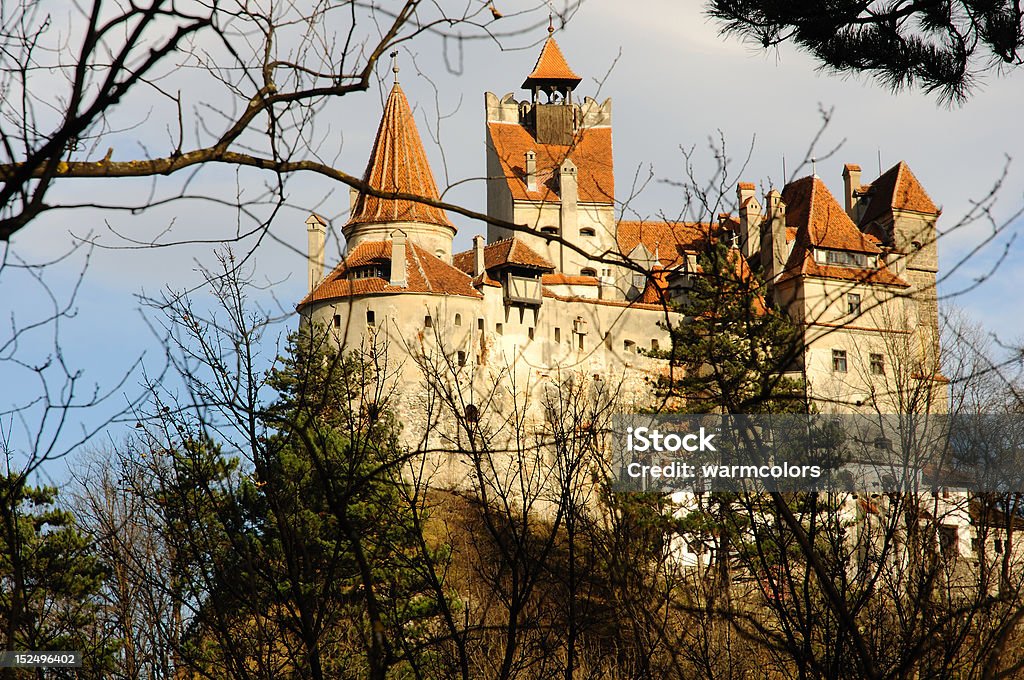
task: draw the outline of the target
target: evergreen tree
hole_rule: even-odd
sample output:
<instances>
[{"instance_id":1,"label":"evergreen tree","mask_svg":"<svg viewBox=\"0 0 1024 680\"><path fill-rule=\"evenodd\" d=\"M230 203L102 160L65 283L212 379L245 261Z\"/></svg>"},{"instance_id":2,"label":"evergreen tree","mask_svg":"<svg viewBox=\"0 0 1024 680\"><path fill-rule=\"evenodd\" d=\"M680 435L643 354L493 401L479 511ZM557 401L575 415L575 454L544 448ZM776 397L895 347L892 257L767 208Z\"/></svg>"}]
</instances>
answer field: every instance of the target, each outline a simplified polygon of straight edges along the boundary
<instances>
[{"instance_id":1,"label":"evergreen tree","mask_svg":"<svg viewBox=\"0 0 1024 680\"><path fill-rule=\"evenodd\" d=\"M58 489L48 486L36 487L26 484L22 475L8 474L0 478L0 606L0 637L2 649L20 651L78 651L82 653L83 667L74 672L77 678L103 678L113 667L118 641L108 638L100 623L101 604L98 598L107 572L95 554L93 545L79 529L73 514L57 505Z\"/></svg>"},{"instance_id":2,"label":"evergreen tree","mask_svg":"<svg viewBox=\"0 0 1024 680\"><path fill-rule=\"evenodd\" d=\"M868 73L896 91L905 87L921 87L927 92L937 92L943 100L959 102L965 100L983 72L1019 67L1024 59L1024 21L1019 2L1011 0L915 0L911 2L865 2L859 0L711 0L708 13L721 22L723 32L737 34L765 48L789 42L810 53L825 68L841 74Z\"/></svg>"},{"instance_id":3,"label":"evergreen tree","mask_svg":"<svg viewBox=\"0 0 1024 680\"><path fill-rule=\"evenodd\" d=\"M231 549L224 556L226 567L214 570L215 579L200 617L208 658L229 658L235 651L225 646L237 638L249 658L265 658L264 667L279 677L398 677L412 672L424 661L420 649L431 632L437 602L423 577L419 538L404 500L400 467L405 459L398 441L399 426L382 401L375 401L377 374L360 356L339 354L316 328L308 328L290 337L288 348L266 381L279 395L258 418L265 434L256 437L252 473L241 477L234 489L234 508L208 524L225 526ZM232 635L221 635L225 621Z\"/></svg>"},{"instance_id":4,"label":"evergreen tree","mask_svg":"<svg viewBox=\"0 0 1024 680\"><path fill-rule=\"evenodd\" d=\"M805 408L801 382L785 377L785 371L795 364L802 348L799 330L784 311L773 306L765 291L736 249L714 241L697 259L701 274L694 277L681 311L683 318L670 328L671 348L660 354L680 370L661 385L667 396L679 398L685 403L684 410L691 413L747 414L781 412L802 412Z\"/></svg>"}]
</instances>

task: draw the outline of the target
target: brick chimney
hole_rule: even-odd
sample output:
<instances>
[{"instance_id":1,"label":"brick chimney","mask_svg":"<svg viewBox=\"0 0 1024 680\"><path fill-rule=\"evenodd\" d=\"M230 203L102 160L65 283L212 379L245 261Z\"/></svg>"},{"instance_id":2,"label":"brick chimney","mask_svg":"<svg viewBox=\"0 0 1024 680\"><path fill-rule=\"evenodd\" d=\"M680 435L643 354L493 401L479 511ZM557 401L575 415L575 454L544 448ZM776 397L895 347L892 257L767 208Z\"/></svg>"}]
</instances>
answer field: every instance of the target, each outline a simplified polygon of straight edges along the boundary
<instances>
[{"instance_id":1,"label":"brick chimney","mask_svg":"<svg viewBox=\"0 0 1024 680\"><path fill-rule=\"evenodd\" d=\"M560 232L563 238L575 238L577 231L578 181L577 168L571 159L567 158L559 165ZM559 241L559 261L558 265L559 271L564 271L565 261L564 244Z\"/></svg>"},{"instance_id":2,"label":"brick chimney","mask_svg":"<svg viewBox=\"0 0 1024 680\"><path fill-rule=\"evenodd\" d=\"M859 217L857 207L857 200L855 194L861 189L861 166L854 164L845 164L842 175L844 182L845 209L849 217L856 223Z\"/></svg>"},{"instance_id":3,"label":"brick chimney","mask_svg":"<svg viewBox=\"0 0 1024 680\"><path fill-rule=\"evenodd\" d=\"M473 237L473 249L474 253L473 268L473 273L474 277L481 275L485 269L484 245L485 240L483 235L477 235Z\"/></svg>"},{"instance_id":4,"label":"brick chimney","mask_svg":"<svg viewBox=\"0 0 1024 680\"><path fill-rule=\"evenodd\" d=\"M761 236L761 265L767 281L772 282L778 278L783 273L789 253L786 235L786 204L782 201L780 193L773 188L766 196L767 212L768 221Z\"/></svg>"},{"instance_id":5,"label":"brick chimney","mask_svg":"<svg viewBox=\"0 0 1024 680\"><path fill-rule=\"evenodd\" d=\"M525 159L525 170L527 190L530 191L537 191L536 154L533 150L527 150L524 155Z\"/></svg>"},{"instance_id":6,"label":"brick chimney","mask_svg":"<svg viewBox=\"0 0 1024 680\"><path fill-rule=\"evenodd\" d=\"M311 214L306 221L308 236L308 280L309 292L312 292L323 279L324 265L324 253L327 221L319 215Z\"/></svg>"},{"instance_id":7,"label":"brick chimney","mask_svg":"<svg viewBox=\"0 0 1024 680\"><path fill-rule=\"evenodd\" d=\"M739 244L742 254L749 262L760 249L760 227L762 215L760 206L755 196L755 184L747 182L742 182L737 184L737 195L739 218Z\"/></svg>"},{"instance_id":8,"label":"brick chimney","mask_svg":"<svg viewBox=\"0 0 1024 680\"><path fill-rule=\"evenodd\" d=\"M407 247L407 234L401 230L395 230L390 236L392 242L391 253L391 262L390 285L394 286L405 287L407 283L406 249Z\"/></svg>"}]
</instances>

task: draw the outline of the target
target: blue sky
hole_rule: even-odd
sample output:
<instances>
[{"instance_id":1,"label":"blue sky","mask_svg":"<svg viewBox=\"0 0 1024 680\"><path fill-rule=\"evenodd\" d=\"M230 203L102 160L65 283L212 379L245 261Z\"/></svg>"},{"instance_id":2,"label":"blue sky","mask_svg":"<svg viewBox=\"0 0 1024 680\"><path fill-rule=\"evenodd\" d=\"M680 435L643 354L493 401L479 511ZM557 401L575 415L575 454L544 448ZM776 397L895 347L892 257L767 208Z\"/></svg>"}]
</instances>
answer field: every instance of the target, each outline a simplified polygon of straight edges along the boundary
<instances>
[{"instance_id":1,"label":"blue sky","mask_svg":"<svg viewBox=\"0 0 1024 680\"><path fill-rule=\"evenodd\" d=\"M1017 120L1024 103L1024 70L1002 78L989 77L963 107L943 109L933 97L913 91L893 95L867 78L840 78L818 71L811 59L786 47L770 54L719 36L696 2L594 0L583 4L556 36L569 63L584 79L576 93L613 99L613 137L618 195L624 197L635 175L654 174L652 183L630 204L628 218L678 215L682 197L671 181L685 179L681 148L696 148L698 175L715 169L707 141L721 133L737 166L753 143L751 160L738 180L781 183L783 160L792 174L821 123L820 108L834 112L818 152L840 146L835 155L817 162L816 171L838 196L843 163L860 163L866 180L905 159L943 213L939 229L947 229L993 186L1008 156L1014 159L992 215L1000 223L1024 205L1024 139ZM12 252L30 262L42 262L67 249L75 238L91 233L103 247L94 249L76 302L77 315L63 324L61 342L67 363L83 373L83 381L108 389L140 355L151 373L163 364L162 352L136 296L199 284L198 265L213 265L213 243L196 243L160 249L133 249L121 236L144 240L165 232L165 240L215 240L235 234L240 221L233 211L194 200L136 214L103 210L72 210L43 217L12 239ZM401 82L413 106L440 188L463 181L444 197L479 210L485 209L483 91L518 93L547 33L541 26L498 47L491 41L468 42L462 52L431 38L412 43L399 56ZM342 224L348 204L348 190L319 176L295 178L288 186L289 206L281 211L251 261L256 280L267 285L264 302L287 312L305 291L305 216L313 209ZM379 88L326 104L318 113L319 156L356 175L363 171L380 115L384 93ZM994 276L954 302L1006 343L1024 337L1019 291L1024 287L1024 239L1017 240ZM158 102L130 101L111 124L137 125L111 139L116 158L137 157L143 147L159 154L169 134ZM3 273L0 318L24 323L45 312L45 293L23 275L9 270ZM144 199L151 187L151 180L77 181L61 186L64 199L109 202ZM191 186L226 196L257 196L268 178L254 171L207 167ZM945 283L940 293L948 295L967 288L993 264L1013 234L1021 231L1019 221ZM940 240L940 264L946 269L991 234L991 226L979 221ZM31 393L33 373L0 364L0 410ZM222 90L185 71L172 75L195 104L221 105ZM135 372L107 410L75 412L73 430L102 420L111 407L127 403L140 392L141 375ZM58 295L68 290L83 262L82 251L47 272ZM485 228L457 216L459 250ZM21 350L24 356L49 354L46 336L39 334ZM382 63L379 74L385 88L391 83L390 64ZM157 190L171 190L179 179L159 182ZM286 332L291 321L283 323L271 336ZM233 246L243 253L250 240ZM337 258L337 241L327 259Z\"/></svg>"}]
</instances>

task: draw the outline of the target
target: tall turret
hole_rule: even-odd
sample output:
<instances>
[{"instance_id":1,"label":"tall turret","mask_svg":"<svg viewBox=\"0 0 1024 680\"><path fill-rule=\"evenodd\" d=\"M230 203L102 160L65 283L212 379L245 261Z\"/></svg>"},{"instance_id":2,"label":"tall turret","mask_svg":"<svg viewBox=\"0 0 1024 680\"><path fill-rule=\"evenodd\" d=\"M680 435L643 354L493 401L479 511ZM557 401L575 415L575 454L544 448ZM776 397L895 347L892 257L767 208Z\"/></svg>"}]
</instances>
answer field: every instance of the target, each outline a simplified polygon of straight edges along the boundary
<instances>
[{"instance_id":1,"label":"tall turret","mask_svg":"<svg viewBox=\"0 0 1024 680\"><path fill-rule=\"evenodd\" d=\"M403 193L438 201L438 191L406 96L396 81L388 97L364 179L372 188L385 192ZM360 193L353 202L350 219L343 228L349 252L362 241L386 241L398 229L410 239L447 262L451 263L452 243L456 230L443 209L409 199L388 199Z\"/></svg>"}]
</instances>

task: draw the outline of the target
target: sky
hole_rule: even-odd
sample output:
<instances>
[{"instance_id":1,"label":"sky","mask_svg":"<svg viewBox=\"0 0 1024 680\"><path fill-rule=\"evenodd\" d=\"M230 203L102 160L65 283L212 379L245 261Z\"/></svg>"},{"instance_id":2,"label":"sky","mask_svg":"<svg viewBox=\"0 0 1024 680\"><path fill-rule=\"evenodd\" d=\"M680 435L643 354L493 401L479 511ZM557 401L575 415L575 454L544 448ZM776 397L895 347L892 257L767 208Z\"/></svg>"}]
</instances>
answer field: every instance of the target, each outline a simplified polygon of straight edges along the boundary
<instances>
[{"instance_id":1,"label":"sky","mask_svg":"<svg viewBox=\"0 0 1024 680\"><path fill-rule=\"evenodd\" d=\"M584 79L575 93L613 101L613 139L618 199L628 195L635 178L651 179L625 209L627 218L679 216L683 200L677 183L686 179L683 149L693 149L695 174L705 176L717 167L708 140L724 138L734 180L781 188L784 164L790 176L797 171L822 123L822 109L832 114L817 147L814 171L841 197L843 163L861 164L865 182L904 159L943 212L940 221L940 270L948 271L992 235L993 225L983 220L953 229L974 203L988 193L1010 158L1009 170L992 211L994 223L1002 224L1024 205L1024 138L1019 129L1019 112L1024 106L1024 70L986 79L966 103L953 109L918 91L893 94L869 78L843 78L819 71L811 58L785 46L770 53L719 35L698 2L587 0L554 33L569 64ZM200 267L215 265L216 241L246 227L235 212L194 200L136 214L110 210L69 210L39 219L13 239L7 258L36 264L52 259L89 233L95 241L69 318L60 326L60 356L88 389L115 390L103 407L73 413L69 432L86 432L140 395L143 372L131 368L140 357L147 375L158 375L165 354L152 327L160 315L140 303L139 296L189 289L201 283ZM483 92L526 94L519 86L533 66L547 32L543 15L502 18L511 26L533 24L531 31L501 41L467 41L462 48L428 36L403 46L398 57L400 83L411 101L437 182L447 200L485 211ZM249 261L254 280L263 286L260 302L283 316L267 337L275 339L296 325L292 306L305 293L305 217L314 209L340 228L348 206L348 188L312 174L289 183L289 201ZM1002 342L1023 339L1024 238L1013 239L1024 223L1018 220L941 283L944 306L959 305ZM357 176L365 167L392 76L387 59L378 68L379 87L327 103L315 115L320 144L308 151ZM111 122L116 159L166 147L169 127L159 101L129 101ZM52 328L26 338L19 351L29 367L0 361L0 411L34 398L39 374L30 365L55 357ZM43 317L51 303L47 292L25 272L6 271L0 281L1 344L12 323L25 324ZM152 180L74 180L60 187L63 199L113 203L143 199L153 186ZM232 197L259 196L269 178L253 171L214 168L203 170L189 187ZM168 77L196 104L212 111L223 105L218 85L182 69ZM85 264L85 248L42 272L59 303L67 298ZM25 440L36 426L0 416L0 439ZM456 215L456 251L469 247L471 237L486 227ZM164 241L205 241L160 249L134 247L131 242L159 236ZM131 416L107 429L97 442L116 441L135 421ZM328 261L337 261L340 234L328 250ZM193 295L200 305L209 303L209 293L199 288ZM157 182L157 192L176 185L177 179ZM993 274L987 275L1003 251L1007 254ZM232 247L246 253L247 240Z\"/></svg>"}]
</instances>

